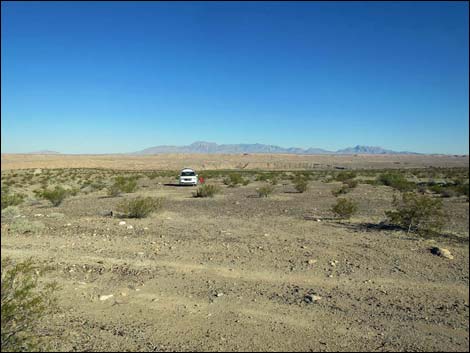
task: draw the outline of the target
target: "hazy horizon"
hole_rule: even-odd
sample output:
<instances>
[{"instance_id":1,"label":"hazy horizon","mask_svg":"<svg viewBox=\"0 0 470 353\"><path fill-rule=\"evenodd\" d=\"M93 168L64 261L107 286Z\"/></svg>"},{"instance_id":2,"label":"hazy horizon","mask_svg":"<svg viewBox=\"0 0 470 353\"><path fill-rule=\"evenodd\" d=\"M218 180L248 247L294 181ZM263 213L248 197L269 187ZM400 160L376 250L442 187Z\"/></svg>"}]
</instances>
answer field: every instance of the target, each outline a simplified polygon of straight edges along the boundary
<instances>
[{"instance_id":1,"label":"hazy horizon","mask_svg":"<svg viewBox=\"0 0 470 353\"><path fill-rule=\"evenodd\" d=\"M43 149L25 152L2 152L2 154L53 154L76 155L94 155L129 154L136 154L155 147L185 147L197 143L204 143L215 144L219 146L224 145L231 145L235 146L246 145L258 145L258 143L244 144L222 144L211 141L193 141L192 143L185 145L161 145L149 146L143 149L135 151L117 152L107 152L99 153L87 152L89 153L76 152L70 153L47 149ZM382 148L382 146L375 146L356 145L352 146L345 146L342 148L335 150L327 150L317 146L310 146L302 149L306 150L310 148L313 149L324 150L326 154L332 153L333 154L345 149L349 149L358 147L377 148ZM448 153L441 153L437 152L431 153L422 153L414 151L401 151L383 148L384 150L388 150L399 153L402 152L408 152L421 154L451 155L470 155L467 153L458 154ZM300 148L296 146L290 146L268 145L261 144L261 145L279 147L284 149L295 148ZM192 152L167 152L170 154L179 153L183 154L192 153ZM273 152L270 154L291 154L287 152ZM250 154L264 154L269 152L250 152ZM234 154L241 153L243 152L228 152L225 154ZM224 152L215 152L215 154L224 154ZM155 154L160 154L163 152L159 152ZM197 154L202 152L194 152ZM308 153L313 155L316 153ZM354 152L355 155L358 152ZM367 154L366 152L361 154Z\"/></svg>"},{"instance_id":2,"label":"hazy horizon","mask_svg":"<svg viewBox=\"0 0 470 353\"><path fill-rule=\"evenodd\" d=\"M357 145L378 146L389 150L436 154L468 154L469 144L469 71L468 2L180 2L2 2L1 153L25 153L47 150L68 154L98 154L129 153L160 145L188 145L196 141L209 141L221 144L246 144L257 143L284 147L319 148L332 151Z\"/></svg>"}]
</instances>

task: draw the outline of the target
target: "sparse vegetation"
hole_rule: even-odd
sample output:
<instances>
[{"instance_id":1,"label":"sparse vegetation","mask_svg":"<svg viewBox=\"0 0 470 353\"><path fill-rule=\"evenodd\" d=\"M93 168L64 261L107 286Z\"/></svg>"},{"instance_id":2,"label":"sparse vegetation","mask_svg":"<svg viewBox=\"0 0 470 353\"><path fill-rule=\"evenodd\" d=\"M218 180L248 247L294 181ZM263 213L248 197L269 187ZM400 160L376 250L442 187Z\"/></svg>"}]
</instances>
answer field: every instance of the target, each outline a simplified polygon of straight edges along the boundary
<instances>
[{"instance_id":1,"label":"sparse vegetation","mask_svg":"<svg viewBox=\"0 0 470 353\"><path fill-rule=\"evenodd\" d=\"M118 176L115 178L114 187L115 187L122 192L127 193L132 193L136 191L138 186L137 185L137 179L135 176L127 177L122 176Z\"/></svg>"},{"instance_id":2,"label":"sparse vegetation","mask_svg":"<svg viewBox=\"0 0 470 353\"><path fill-rule=\"evenodd\" d=\"M111 197L116 197L120 195L121 194L121 190L119 186L115 183L113 184L107 188L107 195Z\"/></svg>"},{"instance_id":3,"label":"sparse vegetation","mask_svg":"<svg viewBox=\"0 0 470 353\"><path fill-rule=\"evenodd\" d=\"M358 183L358 181L353 179L348 179L343 181L343 185L347 186L347 188L352 189L356 187L357 187Z\"/></svg>"},{"instance_id":4,"label":"sparse vegetation","mask_svg":"<svg viewBox=\"0 0 470 353\"><path fill-rule=\"evenodd\" d=\"M294 181L294 186L296 190L300 193L301 193L305 192L308 188L308 184L307 180L306 180L302 178L299 178Z\"/></svg>"},{"instance_id":5,"label":"sparse vegetation","mask_svg":"<svg viewBox=\"0 0 470 353\"><path fill-rule=\"evenodd\" d=\"M242 184L243 185L247 185L249 181L249 179L247 183L247 179L244 179L241 174L237 173L232 173L223 179L223 183L228 186L231 187L235 187Z\"/></svg>"},{"instance_id":6,"label":"sparse vegetation","mask_svg":"<svg viewBox=\"0 0 470 353\"><path fill-rule=\"evenodd\" d=\"M389 186L403 192L412 190L416 186L414 182L409 182L404 176L403 174L396 172L389 172L380 175L377 179L377 183L383 185Z\"/></svg>"},{"instance_id":7,"label":"sparse vegetation","mask_svg":"<svg viewBox=\"0 0 470 353\"><path fill-rule=\"evenodd\" d=\"M273 193L274 191L274 186L267 184L257 189L258 196L261 197L267 197Z\"/></svg>"},{"instance_id":8,"label":"sparse vegetation","mask_svg":"<svg viewBox=\"0 0 470 353\"><path fill-rule=\"evenodd\" d=\"M337 216L344 219L348 219L357 212L357 203L352 200L344 198L339 198L336 203L332 208L333 213Z\"/></svg>"},{"instance_id":9,"label":"sparse vegetation","mask_svg":"<svg viewBox=\"0 0 470 353\"><path fill-rule=\"evenodd\" d=\"M25 196L21 194L15 193L10 193L7 187L2 187L1 192L1 208L2 210L10 206L16 206L20 204L24 201Z\"/></svg>"},{"instance_id":10,"label":"sparse vegetation","mask_svg":"<svg viewBox=\"0 0 470 353\"><path fill-rule=\"evenodd\" d=\"M55 283L44 285L39 285L38 280L41 273L39 268L34 265L31 259L24 262L15 263L9 258L2 258L1 263L1 350L13 352L26 351L45 351L47 348L39 332L39 321L55 309L57 287Z\"/></svg>"},{"instance_id":11,"label":"sparse vegetation","mask_svg":"<svg viewBox=\"0 0 470 353\"><path fill-rule=\"evenodd\" d=\"M345 181L354 179L357 175L357 173L350 171L344 171L337 174L335 180L345 182Z\"/></svg>"},{"instance_id":12,"label":"sparse vegetation","mask_svg":"<svg viewBox=\"0 0 470 353\"><path fill-rule=\"evenodd\" d=\"M401 200L394 196L393 204L396 210L386 212L386 215L391 223L398 225L404 228L409 232L414 232L422 234L432 232L437 232L441 230L444 224L444 216L442 200L423 195L419 195L409 192L403 194Z\"/></svg>"},{"instance_id":13,"label":"sparse vegetation","mask_svg":"<svg viewBox=\"0 0 470 353\"><path fill-rule=\"evenodd\" d=\"M148 216L148 215L161 209L163 201L161 198L145 197L138 197L133 199L127 200L123 200L117 207L118 212L121 212L125 217L132 218L143 218Z\"/></svg>"},{"instance_id":14,"label":"sparse vegetation","mask_svg":"<svg viewBox=\"0 0 470 353\"><path fill-rule=\"evenodd\" d=\"M20 214L19 209L17 206L9 206L1 210L1 214L2 220L3 221L9 222L18 217L19 217Z\"/></svg>"},{"instance_id":15,"label":"sparse vegetation","mask_svg":"<svg viewBox=\"0 0 470 353\"><path fill-rule=\"evenodd\" d=\"M54 189L50 190L51 189L46 189L38 192L38 196L51 202L54 207L58 207L69 195L69 191L60 186L56 186Z\"/></svg>"},{"instance_id":16,"label":"sparse vegetation","mask_svg":"<svg viewBox=\"0 0 470 353\"><path fill-rule=\"evenodd\" d=\"M195 193L193 193L193 196L202 198L209 197L214 197L214 195L220 192L220 188L216 185L206 184L199 186Z\"/></svg>"}]
</instances>

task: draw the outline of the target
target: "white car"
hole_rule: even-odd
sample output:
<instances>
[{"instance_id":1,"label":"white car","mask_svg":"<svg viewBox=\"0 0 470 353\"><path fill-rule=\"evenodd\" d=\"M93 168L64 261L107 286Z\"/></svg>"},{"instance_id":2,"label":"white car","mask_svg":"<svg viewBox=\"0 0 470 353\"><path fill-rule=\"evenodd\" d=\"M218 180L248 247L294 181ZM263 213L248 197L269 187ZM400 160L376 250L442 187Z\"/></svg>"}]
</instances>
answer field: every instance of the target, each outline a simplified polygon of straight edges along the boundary
<instances>
[{"instance_id":1,"label":"white car","mask_svg":"<svg viewBox=\"0 0 470 353\"><path fill-rule=\"evenodd\" d=\"M193 186L197 185L198 181L198 176L195 171L189 168L185 168L181 170L179 178L179 184L182 185L193 185Z\"/></svg>"}]
</instances>

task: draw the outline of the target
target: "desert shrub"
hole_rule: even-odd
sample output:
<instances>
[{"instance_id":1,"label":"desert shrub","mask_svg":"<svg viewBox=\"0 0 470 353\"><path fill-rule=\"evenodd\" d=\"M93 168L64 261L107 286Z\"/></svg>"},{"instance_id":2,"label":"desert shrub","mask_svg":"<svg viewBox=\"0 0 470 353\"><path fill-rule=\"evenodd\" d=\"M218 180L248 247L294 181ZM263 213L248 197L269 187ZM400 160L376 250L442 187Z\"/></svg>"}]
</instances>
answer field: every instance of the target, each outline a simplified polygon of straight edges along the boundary
<instances>
[{"instance_id":1,"label":"desert shrub","mask_svg":"<svg viewBox=\"0 0 470 353\"><path fill-rule=\"evenodd\" d=\"M306 191L308 187L308 185L307 180L303 179L304 178L300 178L294 181L294 186L296 190L300 193L302 193Z\"/></svg>"},{"instance_id":2,"label":"desert shrub","mask_svg":"<svg viewBox=\"0 0 470 353\"><path fill-rule=\"evenodd\" d=\"M336 203L332 208L333 213L337 216L341 218L349 219L351 216L357 212L357 204L352 200L344 198L339 198Z\"/></svg>"},{"instance_id":3,"label":"desert shrub","mask_svg":"<svg viewBox=\"0 0 470 353\"><path fill-rule=\"evenodd\" d=\"M121 190L119 186L115 183L113 184L107 188L107 195L111 197L115 197L120 195L121 194Z\"/></svg>"},{"instance_id":4,"label":"desert shrub","mask_svg":"<svg viewBox=\"0 0 470 353\"><path fill-rule=\"evenodd\" d=\"M274 177L270 179L269 182L270 184L274 186L275 186L276 184L277 186L279 181L277 177Z\"/></svg>"},{"instance_id":5,"label":"desert shrub","mask_svg":"<svg viewBox=\"0 0 470 353\"><path fill-rule=\"evenodd\" d=\"M428 183L428 189L433 192L439 194L443 197L469 196L469 183L465 184L460 181L454 181L454 184L449 184L443 185L432 182Z\"/></svg>"},{"instance_id":6,"label":"desert shrub","mask_svg":"<svg viewBox=\"0 0 470 353\"><path fill-rule=\"evenodd\" d=\"M8 189L4 186L1 191L1 208L2 210L10 206L16 206L20 204L24 201L25 196L21 194L15 193L10 193Z\"/></svg>"},{"instance_id":7,"label":"desert shrub","mask_svg":"<svg viewBox=\"0 0 470 353\"><path fill-rule=\"evenodd\" d=\"M101 190L107 187L106 186L102 181L96 181L91 183L90 182L90 187L94 190Z\"/></svg>"},{"instance_id":8,"label":"desert shrub","mask_svg":"<svg viewBox=\"0 0 470 353\"><path fill-rule=\"evenodd\" d=\"M384 185L389 186L403 192L404 191L408 191L412 190L415 186L415 184L411 182L408 181L402 174L395 172L387 172L389 173L385 173L378 176L377 181L380 184Z\"/></svg>"},{"instance_id":9,"label":"desert shrub","mask_svg":"<svg viewBox=\"0 0 470 353\"><path fill-rule=\"evenodd\" d=\"M194 197L200 197L202 198L207 197L212 197L216 194L220 192L220 188L218 186L209 184L205 184L198 187L197 191L194 193L193 194Z\"/></svg>"},{"instance_id":10,"label":"desert shrub","mask_svg":"<svg viewBox=\"0 0 470 353\"><path fill-rule=\"evenodd\" d=\"M338 197L340 195L347 194L350 190L350 189L347 185L343 184L340 188L334 189L332 191L333 196Z\"/></svg>"},{"instance_id":11,"label":"desert shrub","mask_svg":"<svg viewBox=\"0 0 470 353\"><path fill-rule=\"evenodd\" d=\"M1 215L2 221L11 221L19 216L20 214L19 208L16 206L9 206L1 210Z\"/></svg>"},{"instance_id":12,"label":"desert shrub","mask_svg":"<svg viewBox=\"0 0 470 353\"><path fill-rule=\"evenodd\" d=\"M397 209L392 211L386 211L386 215L391 223L402 227L408 230L408 232L424 233L429 232L437 232L442 229L444 222L444 213L442 209L442 200L423 195L417 195L416 193L403 193L401 200L395 197L394 196L393 205Z\"/></svg>"},{"instance_id":13,"label":"desert shrub","mask_svg":"<svg viewBox=\"0 0 470 353\"><path fill-rule=\"evenodd\" d=\"M348 179L343 182L344 186L345 185L350 189L357 187L358 183L358 181L357 180L349 179Z\"/></svg>"},{"instance_id":14,"label":"desert shrub","mask_svg":"<svg viewBox=\"0 0 470 353\"><path fill-rule=\"evenodd\" d=\"M132 193L136 191L137 189L137 184L136 177L129 177L117 176L115 179L114 185L121 191L125 193Z\"/></svg>"},{"instance_id":15,"label":"desert shrub","mask_svg":"<svg viewBox=\"0 0 470 353\"><path fill-rule=\"evenodd\" d=\"M20 263L15 263L9 258L2 258L1 263L1 350L14 352L46 350L47 348L39 332L41 328L39 324L42 319L56 308L56 298L55 294L58 288L55 283L43 285L39 285L38 280L41 274L40 270L33 263L31 259Z\"/></svg>"},{"instance_id":16,"label":"desert shrub","mask_svg":"<svg viewBox=\"0 0 470 353\"><path fill-rule=\"evenodd\" d=\"M73 187L69 189L68 190L69 195L74 196L75 196L79 193L79 189L74 187Z\"/></svg>"},{"instance_id":17,"label":"desert shrub","mask_svg":"<svg viewBox=\"0 0 470 353\"><path fill-rule=\"evenodd\" d=\"M258 196L261 197L267 197L274 192L274 186L273 186L269 184L263 186L258 189L257 190Z\"/></svg>"},{"instance_id":18,"label":"desert shrub","mask_svg":"<svg viewBox=\"0 0 470 353\"><path fill-rule=\"evenodd\" d=\"M239 185L244 183L245 181L241 174L237 173L232 173L223 179L223 183L228 186L231 187L235 187Z\"/></svg>"},{"instance_id":19,"label":"desert shrub","mask_svg":"<svg viewBox=\"0 0 470 353\"><path fill-rule=\"evenodd\" d=\"M255 177L255 181L267 181L269 179L267 175L263 173L261 174L257 174Z\"/></svg>"},{"instance_id":20,"label":"desert shrub","mask_svg":"<svg viewBox=\"0 0 470 353\"><path fill-rule=\"evenodd\" d=\"M37 221L30 221L25 218L19 217L21 218L15 218L11 225L10 226L10 230L15 233L22 234L30 233L35 234L39 232L44 229L45 229L45 227L44 223Z\"/></svg>"},{"instance_id":21,"label":"desert shrub","mask_svg":"<svg viewBox=\"0 0 470 353\"><path fill-rule=\"evenodd\" d=\"M435 193L440 195L445 198L457 196L459 194L458 193L455 187L451 186L445 186L437 184L431 185L428 189Z\"/></svg>"},{"instance_id":22,"label":"desert shrub","mask_svg":"<svg viewBox=\"0 0 470 353\"><path fill-rule=\"evenodd\" d=\"M456 185L455 189L457 193L457 194L462 195L469 197L469 183L464 184Z\"/></svg>"},{"instance_id":23,"label":"desert shrub","mask_svg":"<svg viewBox=\"0 0 470 353\"><path fill-rule=\"evenodd\" d=\"M56 207L60 205L69 195L69 191L60 186L56 186L53 190L47 189L43 190L37 194L42 198L50 201L54 207Z\"/></svg>"},{"instance_id":24,"label":"desert shrub","mask_svg":"<svg viewBox=\"0 0 470 353\"><path fill-rule=\"evenodd\" d=\"M118 204L117 208L118 212L122 212L125 217L132 218L142 218L147 217L150 213L158 211L162 206L162 199L158 198L146 197L139 197L129 200L124 200Z\"/></svg>"},{"instance_id":25,"label":"desert shrub","mask_svg":"<svg viewBox=\"0 0 470 353\"><path fill-rule=\"evenodd\" d=\"M357 173L350 171L351 172L345 171L338 173L335 178L336 181L340 181L345 182L343 181L354 179L357 175Z\"/></svg>"}]
</instances>

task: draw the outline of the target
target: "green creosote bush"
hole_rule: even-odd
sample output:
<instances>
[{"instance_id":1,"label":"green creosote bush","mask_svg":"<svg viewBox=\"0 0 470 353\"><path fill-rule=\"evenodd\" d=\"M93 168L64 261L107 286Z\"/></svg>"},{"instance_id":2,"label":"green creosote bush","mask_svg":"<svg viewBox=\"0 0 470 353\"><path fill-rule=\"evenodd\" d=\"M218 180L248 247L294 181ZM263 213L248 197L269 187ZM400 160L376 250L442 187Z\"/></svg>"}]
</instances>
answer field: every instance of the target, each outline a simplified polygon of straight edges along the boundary
<instances>
[{"instance_id":1,"label":"green creosote bush","mask_svg":"<svg viewBox=\"0 0 470 353\"><path fill-rule=\"evenodd\" d=\"M296 190L300 193L301 193L305 192L308 188L308 184L307 180L303 179L304 178L301 178L294 180L294 186Z\"/></svg>"},{"instance_id":2,"label":"green creosote bush","mask_svg":"<svg viewBox=\"0 0 470 353\"><path fill-rule=\"evenodd\" d=\"M159 198L147 197L138 197L133 199L128 200L124 200L118 204L117 208L118 212L123 213L124 217L131 218L143 218L148 216L148 215L161 209L163 204L163 199Z\"/></svg>"},{"instance_id":3,"label":"green creosote bush","mask_svg":"<svg viewBox=\"0 0 470 353\"><path fill-rule=\"evenodd\" d=\"M238 173L230 173L228 176L223 179L223 183L228 186L231 187L236 187L241 184L245 185L247 184L243 184L247 181L242 177L242 175Z\"/></svg>"},{"instance_id":4,"label":"green creosote bush","mask_svg":"<svg viewBox=\"0 0 470 353\"><path fill-rule=\"evenodd\" d=\"M40 332L42 325L40 325L41 320L57 308L56 301L56 293L58 288L56 283L44 284L40 284L38 280L41 275L40 269L34 265L31 259L19 263L15 263L9 258L2 258L1 263L1 350L13 352L46 350L48 349Z\"/></svg>"},{"instance_id":5,"label":"green creosote bush","mask_svg":"<svg viewBox=\"0 0 470 353\"><path fill-rule=\"evenodd\" d=\"M62 187L60 186L56 186L53 190L47 189L37 192L38 196L51 202L54 207L58 207L70 194L70 192Z\"/></svg>"},{"instance_id":6,"label":"green creosote bush","mask_svg":"<svg viewBox=\"0 0 470 353\"><path fill-rule=\"evenodd\" d=\"M385 213L390 223L400 226L407 230L409 232L415 232L420 234L438 232L441 230L444 224L445 215L442 209L443 205L441 199L431 197L424 195L418 195L414 193L409 192L402 194L401 200L394 196L393 205L396 209Z\"/></svg>"},{"instance_id":7,"label":"green creosote bush","mask_svg":"<svg viewBox=\"0 0 470 353\"><path fill-rule=\"evenodd\" d=\"M1 208L2 210L10 206L16 206L22 203L23 203L25 196L21 194L15 193L10 193L7 187L2 187L1 194Z\"/></svg>"},{"instance_id":8,"label":"green creosote bush","mask_svg":"<svg viewBox=\"0 0 470 353\"><path fill-rule=\"evenodd\" d=\"M335 178L336 181L340 181L345 182L343 181L354 179L357 175L357 173L352 171L344 171L339 173L338 173Z\"/></svg>"},{"instance_id":9,"label":"green creosote bush","mask_svg":"<svg viewBox=\"0 0 470 353\"><path fill-rule=\"evenodd\" d=\"M389 186L403 192L410 191L416 186L414 182L409 182L403 175L396 172L390 172L379 175L377 178L377 183L383 185Z\"/></svg>"},{"instance_id":10,"label":"green creosote bush","mask_svg":"<svg viewBox=\"0 0 470 353\"><path fill-rule=\"evenodd\" d=\"M357 212L357 203L352 200L344 198L339 198L336 203L332 208L333 213L337 216L344 219L348 219Z\"/></svg>"},{"instance_id":11,"label":"green creosote bush","mask_svg":"<svg viewBox=\"0 0 470 353\"><path fill-rule=\"evenodd\" d=\"M138 178L136 176L130 177L117 176L115 179L114 185L121 191L125 193L132 193L136 191L138 187L137 186L137 180Z\"/></svg>"},{"instance_id":12,"label":"green creosote bush","mask_svg":"<svg viewBox=\"0 0 470 353\"><path fill-rule=\"evenodd\" d=\"M340 195L347 194L350 190L350 189L347 185L343 184L340 188L334 189L331 191L333 195L334 196L336 197Z\"/></svg>"},{"instance_id":13,"label":"green creosote bush","mask_svg":"<svg viewBox=\"0 0 470 353\"><path fill-rule=\"evenodd\" d=\"M348 179L344 181L343 180L343 184L347 186L350 189L357 187L358 183L358 181L356 181L358 180Z\"/></svg>"},{"instance_id":14,"label":"green creosote bush","mask_svg":"<svg viewBox=\"0 0 470 353\"><path fill-rule=\"evenodd\" d=\"M261 197L267 197L274 192L274 186L269 184L263 186L258 189L257 190L258 196Z\"/></svg>"},{"instance_id":15,"label":"green creosote bush","mask_svg":"<svg viewBox=\"0 0 470 353\"><path fill-rule=\"evenodd\" d=\"M206 184L199 186L195 193L193 193L193 196L197 198L213 197L216 194L220 192L220 188L218 186L209 184Z\"/></svg>"}]
</instances>

